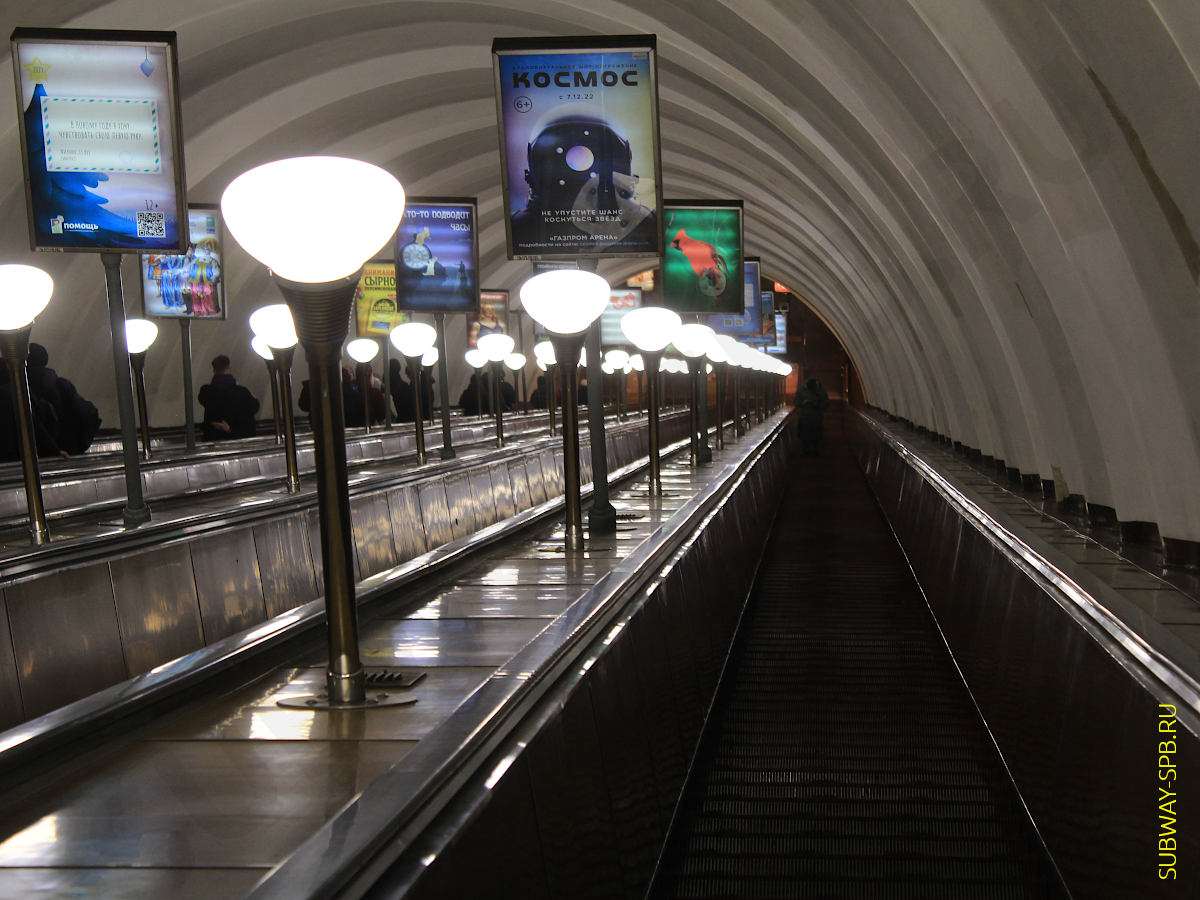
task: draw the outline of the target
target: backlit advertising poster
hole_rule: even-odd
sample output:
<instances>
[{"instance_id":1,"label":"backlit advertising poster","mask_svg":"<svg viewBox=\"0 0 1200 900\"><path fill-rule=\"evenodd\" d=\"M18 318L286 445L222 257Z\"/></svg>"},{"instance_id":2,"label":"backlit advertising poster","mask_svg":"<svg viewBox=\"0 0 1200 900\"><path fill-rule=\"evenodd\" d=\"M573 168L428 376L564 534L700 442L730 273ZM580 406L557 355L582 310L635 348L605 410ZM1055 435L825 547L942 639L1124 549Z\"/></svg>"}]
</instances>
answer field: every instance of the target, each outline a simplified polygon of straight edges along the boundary
<instances>
[{"instance_id":1,"label":"backlit advertising poster","mask_svg":"<svg viewBox=\"0 0 1200 900\"><path fill-rule=\"evenodd\" d=\"M409 321L410 317L398 309L396 291L396 269L393 261L377 259L366 263L354 296L355 326L356 337L386 337L396 325Z\"/></svg>"},{"instance_id":2,"label":"backlit advertising poster","mask_svg":"<svg viewBox=\"0 0 1200 900\"><path fill-rule=\"evenodd\" d=\"M477 347L478 338L487 334L508 333L507 319L508 315L508 292L501 290L480 291L479 313L468 317L467 335L469 348L473 349Z\"/></svg>"},{"instance_id":3,"label":"backlit advertising poster","mask_svg":"<svg viewBox=\"0 0 1200 900\"><path fill-rule=\"evenodd\" d=\"M756 336L749 336L745 339L747 343L767 346L775 344L775 322L774 291L760 291L760 304L758 312L758 318L760 326L760 334Z\"/></svg>"},{"instance_id":4,"label":"backlit advertising poster","mask_svg":"<svg viewBox=\"0 0 1200 900\"><path fill-rule=\"evenodd\" d=\"M175 33L161 32L17 28L11 37L31 249L39 251L184 252L189 244L187 230L181 226L186 208L180 127Z\"/></svg>"},{"instance_id":5,"label":"backlit advertising poster","mask_svg":"<svg viewBox=\"0 0 1200 900\"><path fill-rule=\"evenodd\" d=\"M783 355L787 353L787 318L786 313L776 312L774 316L775 324L775 343L765 348L768 353Z\"/></svg>"},{"instance_id":6,"label":"backlit advertising poster","mask_svg":"<svg viewBox=\"0 0 1200 900\"><path fill-rule=\"evenodd\" d=\"M185 254L142 254L140 260L143 313L149 317L209 319L226 319L222 274L222 256L223 238L219 207L194 205L188 208L188 246Z\"/></svg>"},{"instance_id":7,"label":"backlit advertising poster","mask_svg":"<svg viewBox=\"0 0 1200 900\"><path fill-rule=\"evenodd\" d=\"M629 346L631 342L625 336L620 326L621 320L627 312L642 306L642 292L640 288L628 288L612 289L609 304L600 317L601 344L606 347L620 347Z\"/></svg>"},{"instance_id":8,"label":"backlit advertising poster","mask_svg":"<svg viewBox=\"0 0 1200 900\"><path fill-rule=\"evenodd\" d=\"M744 307L742 201L669 201L664 204L665 246L662 263L663 305L680 313L723 313L740 314Z\"/></svg>"},{"instance_id":9,"label":"backlit advertising poster","mask_svg":"<svg viewBox=\"0 0 1200 900\"><path fill-rule=\"evenodd\" d=\"M733 336L746 343L762 343L760 271L759 260L751 258L744 259L742 305L737 314L709 315L708 324L719 334L727 334Z\"/></svg>"},{"instance_id":10,"label":"backlit advertising poster","mask_svg":"<svg viewBox=\"0 0 1200 900\"><path fill-rule=\"evenodd\" d=\"M404 214L395 236L396 299L398 308L412 312L443 313L475 312L478 308L478 260L475 200L471 199L410 198L406 203Z\"/></svg>"},{"instance_id":11,"label":"backlit advertising poster","mask_svg":"<svg viewBox=\"0 0 1200 900\"><path fill-rule=\"evenodd\" d=\"M603 257L659 256L661 251L661 197L656 78L656 43L654 35L588 38L496 39L492 46L500 140L509 258Z\"/></svg>"}]
</instances>

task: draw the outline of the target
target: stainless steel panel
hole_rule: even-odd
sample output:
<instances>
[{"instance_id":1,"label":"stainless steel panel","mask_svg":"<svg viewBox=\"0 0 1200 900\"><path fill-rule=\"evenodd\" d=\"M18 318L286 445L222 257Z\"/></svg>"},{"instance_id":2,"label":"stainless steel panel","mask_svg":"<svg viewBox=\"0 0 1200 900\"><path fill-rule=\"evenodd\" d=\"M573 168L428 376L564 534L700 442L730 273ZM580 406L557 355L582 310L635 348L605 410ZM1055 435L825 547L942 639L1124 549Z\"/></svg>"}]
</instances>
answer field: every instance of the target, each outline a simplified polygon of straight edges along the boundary
<instances>
[{"instance_id":1,"label":"stainless steel panel","mask_svg":"<svg viewBox=\"0 0 1200 900\"><path fill-rule=\"evenodd\" d=\"M23 803L21 810L5 810L5 819L18 830L0 845L0 866L260 867L272 867L327 818L412 748L409 742L337 740L326 741L145 741L96 766L90 778L49 798Z\"/></svg>"},{"instance_id":2,"label":"stainless steel panel","mask_svg":"<svg viewBox=\"0 0 1200 900\"><path fill-rule=\"evenodd\" d=\"M166 727L155 731L155 739L238 740L268 741L285 740L337 740L347 738L348 722L353 722L355 739L416 741L424 737L445 720L463 700L494 673L495 667L462 667L440 666L421 669L426 677L409 693L419 701L416 705L375 709L370 716L332 712L311 713L278 707L276 701L291 696L310 694L325 687L325 666L300 669L281 669L269 676L220 699L221 716L208 709L173 718Z\"/></svg>"},{"instance_id":3,"label":"stainless steel panel","mask_svg":"<svg viewBox=\"0 0 1200 900\"><path fill-rule=\"evenodd\" d=\"M267 616L252 530L244 527L236 531L219 533L191 544L193 566L206 643L210 643L262 622Z\"/></svg>"},{"instance_id":4,"label":"stainless steel panel","mask_svg":"<svg viewBox=\"0 0 1200 900\"><path fill-rule=\"evenodd\" d=\"M513 494L513 489L510 479L508 466L503 463L495 463L490 468L490 477L495 510L492 523L506 519L515 515L518 510Z\"/></svg>"},{"instance_id":5,"label":"stainless steel panel","mask_svg":"<svg viewBox=\"0 0 1200 900\"><path fill-rule=\"evenodd\" d=\"M260 470L257 458L253 457L238 456L229 458L226 462L226 476L231 481L256 477L260 474Z\"/></svg>"},{"instance_id":6,"label":"stainless steel panel","mask_svg":"<svg viewBox=\"0 0 1200 900\"><path fill-rule=\"evenodd\" d=\"M286 463L285 454L278 452L265 452L259 459L259 469L261 474L267 476L286 476Z\"/></svg>"},{"instance_id":7,"label":"stainless steel panel","mask_svg":"<svg viewBox=\"0 0 1200 900\"><path fill-rule=\"evenodd\" d=\"M318 510L312 509L303 515L308 538L309 550L313 566L314 578L318 597L324 594L323 565L320 537Z\"/></svg>"},{"instance_id":8,"label":"stainless steel panel","mask_svg":"<svg viewBox=\"0 0 1200 900\"><path fill-rule=\"evenodd\" d=\"M363 453L361 445L357 441L349 440L345 445L347 461L359 460L363 458Z\"/></svg>"},{"instance_id":9,"label":"stainless steel panel","mask_svg":"<svg viewBox=\"0 0 1200 900\"><path fill-rule=\"evenodd\" d=\"M0 900L27 900L32 897L104 898L108 900L128 900L169 897L173 900L210 900L217 897L243 897L263 875L257 868L191 869L165 868L144 869L132 868L108 868L99 866L78 868L6 868L0 871Z\"/></svg>"},{"instance_id":10,"label":"stainless steel panel","mask_svg":"<svg viewBox=\"0 0 1200 900\"><path fill-rule=\"evenodd\" d=\"M526 464L523 459L518 458L505 464L508 470L509 480L511 487L514 507L517 512L527 509L533 504Z\"/></svg>"},{"instance_id":11,"label":"stainless steel panel","mask_svg":"<svg viewBox=\"0 0 1200 900\"><path fill-rule=\"evenodd\" d=\"M443 480L448 511L449 524L453 538L461 538L476 531L475 506L472 496L472 486L467 475L463 474L448 476Z\"/></svg>"},{"instance_id":12,"label":"stainless steel panel","mask_svg":"<svg viewBox=\"0 0 1200 900\"><path fill-rule=\"evenodd\" d=\"M315 465L315 450L311 447L300 447L297 451L297 465L300 472L310 472L314 471Z\"/></svg>"},{"instance_id":13,"label":"stainless steel panel","mask_svg":"<svg viewBox=\"0 0 1200 900\"><path fill-rule=\"evenodd\" d=\"M580 457L580 477L581 483L589 483L592 479L592 462L590 445L585 445L580 447L579 453Z\"/></svg>"},{"instance_id":14,"label":"stainless steel panel","mask_svg":"<svg viewBox=\"0 0 1200 900\"><path fill-rule=\"evenodd\" d=\"M366 666L479 666L486 665L501 666L548 624L544 619L461 619L457 620L392 620L381 622L360 640L360 652Z\"/></svg>"},{"instance_id":15,"label":"stainless steel panel","mask_svg":"<svg viewBox=\"0 0 1200 900\"><path fill-rule=\"evenodd\" d=\"M50 482L43 485L43 501L45 509L81 508L96 502L97 497L95 483L89 480L77 480L62 482ZM25 512L24 496L23 491L19 494L21 505L19 512ZM183 485L186 489L186 474L184 474Z\"/></svg>"},{"instance_id":16,"label":"stainless steel panel","mask_svg":"<svg viewBox=\"0 0 1200 900\"><path fill-rule=\"evenodd\" d=\"M131 676L143 673L162 663L200 648L205 644L190 554L186 545L174 545L111 560L110 567L127 673Z\"/></svg>"},{"instance_id":17,"label":"stainless steel panel","mask_svg":"<svg viewBox=\"0 0 1200 900\"><path fill-rule=\"evenodd\" d=\"M656 605L661 611L661 619L667 624L664 630L667 640L667 659L673 685L673 693L677 700L675 715L678 724L681 742L686 753L696 746L707 709L707 703L701 695L697 673L697 654L696 643L685 627L688 618L678 579L663 582L647 601L647 605Z\"/></svg>"},{"instance_id":18,"label":"stainless steel panel","mask_svg":"<svg viewBox=\"0 0 1200 900\"><path fill-rule=\"evenodd\" d=\"M560 587L551 585L495 586L464 584L440 591L416 611L409 615L408 619L440 619L495 617L506 618L536 618L551 619L563 612L576 598L574 591L565 591Z\"/></svg>"},{"instance_id":19,"label":"stainless steel panel","mask_svg":"<svg viewBox=\"0 0 1200 900\"><path fill-rule=\"evenodd\" d=\"M544 450L540 453L543 481L547 499L561 495L563 490L562 449L553 450Z\"/></svg>"},{"instance_id":20,"label":"stainless steel panel","mask_svg":"<svg viewBox=\"0 0 1200 900\"><path fill-rule=\"evenodd\" d=\"M396 565L398 560L392 534L392 521L386 494L380 493L354 496L350 501L353 540L357 561L356 571L359 580Z\"/></svg>"},{"instance_id":21,"label":"stainless steel panel","mask_svg":"<svg viewBox=\"0 0 1200 900\"><path fill-rule=\"evenodd\" d=\"M8 586L5 591L11 633L26 717L35 717L126 678L108 565L101 563L57 572L40 578Z\"/></svg>"},{"instance_id":22,"label":"stainless steel panel","mask_svg":"<svg viewBox=\"0 0 1200 900\"><path fill-rule=\"evenodd\" d=\"M387 496L392 526L392 534L398 562L404 562L427 551L425 530L417 490L412 487L402 487L390 491Z\"/></svg>"},{"instance_id":23,"label":"stainless steel panel","mask_svg":"<svg viewBox=\"0 0 1200 900\"><path fill-rule=\"evenodd\" d=\"M431 548L447 543L453 538L445 490L441 479L419 484L418 491L422 520L424 524L427 546Z\"/></svg>"},{"instance_id":24,"label":"stainless steel panel","mask_svg":"<svg viewBox=\"0 0 1200 900\"><path fill-rule=\"evenodd\" d=\"M124 499L126 496L124 480L122 476L106 476L97 479L93 482L95 487L97 500L102 501L114 499Z\"/></svg>"},{"instance_id":25,"label":"stainless steel panel","mask_svg":"<svg viewBox=\"0 0 1200 900\"><path fill-rule=\"evenodd\" d=\"M497 502L492 477L492 470L496 467L478 466L470 469L469 474L476 525L476 531L497 522Z\"/></svg>"},{"instance_id":26,"label":"stainless steel panel","mask_svg":"<svg viewBox=\"0 0 1200 900\"><path fill-rule=\"evenodd\" d=\"M531 506L545 502L548 498L547 489L547 478L544 472L539 454L530 454L524 457Z\"/></svg>"},{"instance_id":27,"label":"stainless steel panel","mask_svg":"<svg viewBox=\"0 0 1200 900\"><path fill-rule=\"evenodd\" d=\"M0 731L15 726L24 720L16 662L13 652L13 646L4 596L0 591Z\"/></svg>"},{"instance_id":28,"label":"stainless steel panel","mask_svg":"<svg viewBox=\"0 0 1200 900\"><path fill-rule=\"evenodd\" d=\"M27 514L27 504L23 489L8 488L0 491L0 515L7 516L19 516Z\"/></svg>"},{"instance_id":29,"label":"stainless steel panel","mask_svg":"<svg viewBox=\"0 0 1200 900\"><path fill-rule=\"evenodd\" d=\"M313 565L305 517L301 514L261 523L253 527L253 536L259 567L267 617L273 617L320 596L318 577Z\"/></svg>"},{"instance_id":30,"label":"stainless steel panel","mask_svg":"<svg viewBox=\"0 0 1200 900\"><path fill-rule=\"evenodd\" d=\"M193 489L209 485L226 483L226 469L222 460L206 460L195 462L187 468L189 484Z\"/></svg>"},{"instance_id":31,"label":"stainless steel panel","mask_svg":"<svg viewBox=\"0 0 1200 900\"><path fill-rule=\"evenodd\" d=\"M185 491L191 486L187 466L174 466L148 469L144 471L145 485L145 493L147 497L152 497Z\"/></svg>"}]
</instances>

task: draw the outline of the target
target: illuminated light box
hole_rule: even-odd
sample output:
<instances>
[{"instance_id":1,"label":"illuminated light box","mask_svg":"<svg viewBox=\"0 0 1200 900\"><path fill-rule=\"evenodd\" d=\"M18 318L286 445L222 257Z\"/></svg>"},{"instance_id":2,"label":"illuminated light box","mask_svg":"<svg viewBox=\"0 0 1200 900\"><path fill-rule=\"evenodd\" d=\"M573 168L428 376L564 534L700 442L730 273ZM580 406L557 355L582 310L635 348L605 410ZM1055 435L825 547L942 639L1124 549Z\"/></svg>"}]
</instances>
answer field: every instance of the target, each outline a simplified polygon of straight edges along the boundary
<instances>
[{"instance_id":1,"label":"illuminated light box","mask_svg":"<svg viewBox=\"0 0 1200 900\"><path fill-rule=\"evenodd\" d=\"M742 313L744 306L743 214L742 201L692 201L668 200L664 207L664 231L665 245L662 263L663 305L680 313Z\"/></svg>"},{"instance_id":2,"label":"illuminated light box","mask_svg":"<svg viewBox=\"0 0 1200 900\"><path fill-rule=\"evenodd\" d=\"M752 258L744 259L742 304L736 314L709 315L707 323L719 334L726 334L734 337L744 343L761 342L761 306L760 269L759 260Z\"/></svg>"},{"instance_id":3,"label":"illuminated light box","mask_svg":"<svg viewBox=\"0 0 1200 900\"><path fill-rule=\"evenodd\" d=\"M227 317L223 285L223 255L224 238L219 207L195 204L188 207L188 248L185 254L142 254L140 264L143 315L149 317L223 320Z\"/></svg>"},{"instance_id":4,"label":"illuminated light box","mask_svg":"<svg viewBox=\"0 0 1200 900\"><path fill-rule=\"evenodd\" d=\"M444 313L473 313L479 309L478 280L477 218L475 199L462 198L409 198L395 238L396 301L399 309L411 312Z\"/></svg>"},{"instance_id":5,"label":"illuminated light box","mask_svg":"<svg viewBox=\"0 0 1200 900\"><path fill-rule=\"evenodd\" d=\"M355 332L357 337L386 337L395 326L410 320L410 316L398 309L395 266L392 260L374 259L365 264L354 297L353 306L355 313Z\"/></svg>"},{"instance_id":6,"label":"illuminated light box","mask_svg":"<svg viewBox=\"0 0 1200 900\"><path fill-rule=\"evenodd\" d=\"M187 248L185 184L180 126L176 39L174 32L16 28L11 38L30 241L33 250L138 253L166 252L183 253Z\"/></svg>"},{"instance_id":7,"label":"illuminated light box","mask_svg":"<svg viewBox=\"0 0 1200 900\"><path fill-rule=\"evenodd\" d=\"M775 324L775 343L765 348L768 353L783 355L787 353L787 318L786 313L776 312L774 316Z\"/></svg>"},{"instance_id":8,"label":"illuminated light box","mask_svg":"<svg viewBox=\"0 0 1200 900\"><path fill-rule=\"evenodd\" d=\"M510 259L659 256L661 252L661 187L656 74L656 38L652 35L607 37L496 39L492 47L500 141L506 232Z\"/></svg>"},{"instance_id":9,"label":"illuminated light box","mask_svg":"<svg viewBox=\"0 0 1200 900\"><path fill-rule=\"evenodd\" d=\"M600 317L601 344L606 347L623 347L632 345L621 329L621 319L630 311L642 306L642 291L638 288L630 288L618 289L614 288L611 292L609 304Z\"/></svg>"},{"instance_id":10,"label":"illuminated light box","mask_svg":"<svg viewBox=\"0 0 1200 900\"><path fill-rule=\"evenodd\" d=\"M480 291L480 302L478 314L468 316L467 326L468 348L477 348L478 338L489 334L508 333L508 313L509 293L504 290Z\"/></svg>"}]
</instances>

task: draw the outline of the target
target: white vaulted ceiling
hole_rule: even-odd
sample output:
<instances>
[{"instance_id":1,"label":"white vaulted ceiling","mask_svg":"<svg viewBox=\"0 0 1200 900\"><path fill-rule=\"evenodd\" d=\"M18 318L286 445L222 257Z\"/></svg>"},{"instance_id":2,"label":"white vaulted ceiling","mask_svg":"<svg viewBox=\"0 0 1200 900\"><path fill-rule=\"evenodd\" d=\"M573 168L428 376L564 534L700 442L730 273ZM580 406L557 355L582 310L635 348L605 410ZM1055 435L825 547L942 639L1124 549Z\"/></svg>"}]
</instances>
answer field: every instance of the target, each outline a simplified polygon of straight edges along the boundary
<instances>
[{"instance_id":1,"label":"white vaulted ceiling","mask_svg":"<svg viewBox=\"0 0 1200 900\"><path fill-rule=\"evenodd\" d=\"M1113 507L1122 521L1155 521L1167 537L1200 540L1200 243L1200 184L1194 159L1200 142L1200 7L1194 0L774 0L435 2L324 0L55 0L34 4L5 2L5 25L172 30L178 32L189 199L215 203L227 182L251 165L286 155L332 153L366 159L395 172L410 193L479 197L483 285L515 289L530 267L505 258L490 45L495 36L654 33L658 38L664 193L671 197L743 197L748 254L761 256L765 273L795 288L834 330L857 365L871 402L1046 479L1057 477L1090 502ZM15 102L7 103L0 132L1 261L40 263L57 279L56 296L34 333L51 351L51 363L97 401L108 425L116 422L102 272L94 255L36 256L28 251ZM230 320L192 328L197 380L215 353L229 352L243 381L262 397L267 381L248 349L246 317L256 305L277 300L262 268L234 247L227 258ZM165 364L150 401L160 424L182 421L182 382L174 362ZM129 310L137 309L136 265L125 267ZM617 278L642 267L606 262L600 272ZM176 360L179 337L168 328L162 357Z\"/></svg>"}]
</instances>

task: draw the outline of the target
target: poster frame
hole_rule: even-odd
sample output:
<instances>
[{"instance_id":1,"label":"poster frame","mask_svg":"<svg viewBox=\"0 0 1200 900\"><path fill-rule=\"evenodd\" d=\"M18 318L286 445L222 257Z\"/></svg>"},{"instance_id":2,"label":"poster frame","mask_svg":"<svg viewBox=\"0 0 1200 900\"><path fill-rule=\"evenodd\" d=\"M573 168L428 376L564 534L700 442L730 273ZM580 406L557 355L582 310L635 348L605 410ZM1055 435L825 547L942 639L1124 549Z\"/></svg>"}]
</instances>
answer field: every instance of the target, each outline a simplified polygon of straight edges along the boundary
<instances>
[{"instance_id":1,"label":"poster frame","mask_svg":"<svg viewBox=\"0 0 1200 900\"><path fill-rule=\"evenodd\" d=\"M138 256L139 288L141 296L141 310L144 317L164 320L223 321L228 318L227 299L225 288L225 267L226 233L222 214L219 205L206 203L190 203L187 207L189 221L188 234L190 247L190 213L194 212L215 213L218 245L218 258L220 273L216 286L217 297L220 313L214 316L178 315L149 312L147 305L146 288L147 280L145 272L146 257L154 255L186 255L186 250L181 254L156 253L152 254L142 253Z\"/></svg>"},{"instance_id":2,"label":"poster frame","mask_svg":"<svg viewBox=\"0 0 1200 900\"><path fill-rule=\"evenodd\" d=\"M167 103L170 120L167 132L172 143L171 163L175 205L173 212L178 223L185 219L188 208L186 193L177 36L174 31L152 31L121 29L91 29L16 27L10 36L10 50L13 65L17 122L20 143L27 226L31 250L38 252L139 254L148 253L165 253L184 254L187 249L187 229L177 225L178 241L175 246L134 247L58 246L38 243L34 212L33 193L22 93L23 84L19 48L22 43L56 43L107 46L115 45L162 46L166 55Z\"/></svg>"},{"instance_id":3,"label":"poster frame","mask_svg":"<svg viewBox=\"0 0 1200 900\"><path fill-rule=\"evenodd\" d=\"M499 136L503 214L508 259L549 260L591 258L659 258L663 251L661 227L654 231L655 246L642 250L623 249L581 251L565 245L560 252L515 252L513 230L512 187L509 176L508 136L501 78L501 56L545 54L593 54L608 51L647 52L650 85L648 89L651 146L649 153L654 180L654 200L652 211L661 224L663 216L663 197L657 63L657 36L652 34L627 35L494 38L491 49L493 78Z\"/></svg>"},{"instance_id":4,"label":"poster frame","mask_svg":"<svg viewBox=\"0 0 1200 900\"><path fill-rule=\"evenodd\" d=\"M662 305L681 314L719 315L740 314L744 309L744 296L738 295L738 307L734 308L715 308L705 309L685 308L679 302L671 303L666 264L666 252L672 241L667 235L671 210L677 209L690 210L714 210L737 211L737 232L738 260L736 270L737 281L744 284L744 271L747 258L745 251L744 231L745 227L744 203L741 199L701 200L668 199L664 201L662 221L663 225L664 255L661 270L662 294Z\"/></svg>"}]
</instances>

